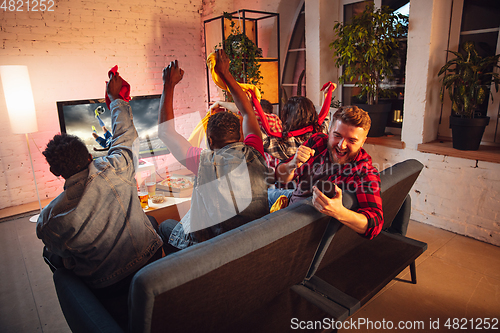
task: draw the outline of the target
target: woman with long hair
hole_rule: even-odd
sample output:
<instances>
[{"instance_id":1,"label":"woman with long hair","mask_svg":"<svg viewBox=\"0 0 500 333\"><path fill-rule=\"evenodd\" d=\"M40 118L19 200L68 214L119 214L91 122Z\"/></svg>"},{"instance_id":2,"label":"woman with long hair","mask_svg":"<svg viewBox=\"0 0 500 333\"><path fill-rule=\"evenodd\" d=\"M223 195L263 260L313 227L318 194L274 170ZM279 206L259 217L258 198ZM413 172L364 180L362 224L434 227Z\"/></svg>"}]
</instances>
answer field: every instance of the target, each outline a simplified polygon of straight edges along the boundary
<instances>
[{"instance_id":1,"label":"woman with long hair","mask_svg":"<svg viewBox=\"0 0 500 333\"><path fill-rule=\"evenodd\" d=\"M329 118L327 116L321 125L318 122L318 114L311 100L302 96L293 96L287 101L282 110L281 118L282 126L282 137L271 136L263 131L264 151L273 158L267 157L268 165L274 167L281 161L285 160L294 155L299 146L308 139L312 135L319 132L328 133Z\"/></svg>"}]
</instances>

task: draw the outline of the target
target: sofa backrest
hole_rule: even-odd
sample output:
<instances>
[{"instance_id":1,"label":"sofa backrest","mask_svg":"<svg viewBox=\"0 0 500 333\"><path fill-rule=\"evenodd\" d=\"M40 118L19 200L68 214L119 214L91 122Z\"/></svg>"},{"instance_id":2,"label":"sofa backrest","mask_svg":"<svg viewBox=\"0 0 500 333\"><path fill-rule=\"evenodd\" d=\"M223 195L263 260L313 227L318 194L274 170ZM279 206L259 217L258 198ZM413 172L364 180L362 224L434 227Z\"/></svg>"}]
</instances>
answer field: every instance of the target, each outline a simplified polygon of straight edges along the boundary
<instances>
[{"instance_id":1,"label":"sofa backrest","mask_svg":"<svg viewBox=\"0 0 500 333\"><path fill-rule=\"evenodd\" d=\"M381 194L384 218L384 225L383 229L389 228L421 171L423 167L422 163L414 159L409 159L398 163L380 172L381 186ZM318 251L307 275L306 279L312 277L317 270L329 265L333 261L347 253L363 241L362 237L353 232L342 232L342 236L336 235L340 225L338 221L332 219L326 233L321 247ZM355 209L358 205L356 197L351 193L343 193L343 202L344 206L351 209ZM331 241L335 237L336 247L330 246Z\"/></svg>"},{"instance_id":2,"label":"sofa backrest","mask_svg":"<svg viewBox=\"0 0 500 333\"><path fill-rule=\"evenodd\" d=\"M330 219L313 208L309 199L268 215L207 241L167 256L141 269L135 276L131 285L129 300L130 326L132 332L222 332L236 323L244 321L252 313L292 286L303 281Z\"/></svg>"},{"instance_id":3,"label":"sofa backrest","mask_svg":"<svg viewBox=\"0 0 500 333\"><path fill-rule=\"evenodd\" d=\"M420 173L423 168L423 164L415 159L409 159L402 162L400 162L380 172L381 186L381 194L383 207L384 221L384 225L383 229L389 228L397 214Z\"/></svg>"}]
</instances>

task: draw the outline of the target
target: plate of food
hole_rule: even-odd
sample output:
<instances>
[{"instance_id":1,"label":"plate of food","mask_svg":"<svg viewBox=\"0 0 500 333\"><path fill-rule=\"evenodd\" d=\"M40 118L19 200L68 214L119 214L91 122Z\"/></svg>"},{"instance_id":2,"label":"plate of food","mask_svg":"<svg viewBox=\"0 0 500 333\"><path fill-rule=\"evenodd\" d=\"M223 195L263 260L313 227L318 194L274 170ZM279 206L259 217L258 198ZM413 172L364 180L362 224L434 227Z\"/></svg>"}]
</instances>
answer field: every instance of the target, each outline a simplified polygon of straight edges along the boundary
<instances>
[{"instance_id":1,"label":"plate of food","mask_svg":"<svg viewBox=\"0 0 500 333\"><path fill-rule=\"evenodd\" d=\"M156 189L165 191L170 192L175 195L176 194L187 194L191 195L194 184L194 177L182 175L170 175L165 179L157 183Z\"/></svg>"}]
</instances>

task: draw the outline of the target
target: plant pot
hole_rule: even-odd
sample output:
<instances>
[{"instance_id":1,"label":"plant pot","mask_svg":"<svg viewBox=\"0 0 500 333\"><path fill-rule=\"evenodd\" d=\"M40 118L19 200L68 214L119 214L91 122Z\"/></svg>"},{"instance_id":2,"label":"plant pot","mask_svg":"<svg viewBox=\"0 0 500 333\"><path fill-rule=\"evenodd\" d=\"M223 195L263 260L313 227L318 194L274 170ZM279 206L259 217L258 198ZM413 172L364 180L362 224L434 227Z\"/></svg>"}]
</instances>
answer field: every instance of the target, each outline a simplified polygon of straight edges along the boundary
<instances>
[{"instance_id":1,"label":"plant pot","mask_svg":"<svg viewBox=\"0 0 500 333\"><path fill-rule=\"evenodd\" d=\"M480 145L485 128L489 123L490 117L466 118L462 118L454 116L450 116L450 127L452 128L452 132L453 148L461 150L478 150Z\"/></svg>"},{"instance_id":2,"label":"plant pot","mask_svg":"<svg viewBox=\"0 0 500 333\"><path fill-rule=\"evenodd\" d=\"M385 129L387 122L388 116L392 108L392 104L388 103L384 103L380 104L373 105L365 104L354 104L365 111L369 114L371 121L371 127L368 133L367 137L379 137L385 135Z\"/></svg>"}]
</instances>

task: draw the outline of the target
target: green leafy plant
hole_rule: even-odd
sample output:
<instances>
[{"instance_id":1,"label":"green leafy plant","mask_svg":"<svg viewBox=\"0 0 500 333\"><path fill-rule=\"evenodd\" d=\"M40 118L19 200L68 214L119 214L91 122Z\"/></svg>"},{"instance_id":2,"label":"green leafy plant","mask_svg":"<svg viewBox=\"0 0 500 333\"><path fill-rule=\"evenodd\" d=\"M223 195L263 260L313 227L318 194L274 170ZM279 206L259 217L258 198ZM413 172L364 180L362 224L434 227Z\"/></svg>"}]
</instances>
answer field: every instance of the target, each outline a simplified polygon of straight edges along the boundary
<instances>
[{"instance_id":1,"label":"green leafy plant","mask_svg":"<svg viewBox=\"0 0 500 333\"><path fill-rule=\"evenodd\" d=\"M259 58L261 58L263 54L261 49L246 35L241 32L239 26L236 25L231 14L224 12L224 18L230 20L231 34L227 36L222 45L230 60L230 71L237 81L241 83L247 83L255 85L260 89L262 76L260 70Z\"/></svg>"},{"instance_id":2,"label":"green leafy plant","mask_svg":"<svg viewBox=\"0 0 500 333\"><path fill-rule=\"evenodd\" d=\"M352 82L361 89L361 94L365 96L368 104L378 104L379 90L379 85L382 80L393 76L393 69L399 61L399 40L407 35L408 27L408 16L393 12L386 6L376 10L373 4L369 4L362 13L353 17L350 22L343 23L337 22L334 27L337 37L330 45L330 49L334 49L335 63L337 67L343 66L344 72L339 78L339 83Z\"/></svg>"},{"instance_id":3,"label":"green leafy plant","mask_svg":"<svg viewBox=\"0 0 500 333\"><path fill-rule=\"evenodd\" d=\"M455 58L449 60L439 71L438 76L444 75L441 80L442 83L440 96L443 101L445 89L448 93L452 104L452 109L455 115L464 118L474 118L475 112L491 93L490 88L493 82L495 85L496 91L498 91L500 80L500 75L492 70L498 67L500 54L492 56L480 57L473 42L467 41L461 46L465 54L448 50L447 52L454 54Z\"/></svg>"},{"instance_id":4,"label":"green leafy plant","mask_svg":"<svg viewBox=\"0 0 500 333\"><path fill-rule=\"evenodd\" d=\"M338 108L342 106L342 103L340 102L341 101L336 99L336 96L332 96L331 103L330 102L330 107L334 108Z\"/></svg>"}]
</instances>

